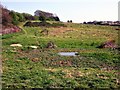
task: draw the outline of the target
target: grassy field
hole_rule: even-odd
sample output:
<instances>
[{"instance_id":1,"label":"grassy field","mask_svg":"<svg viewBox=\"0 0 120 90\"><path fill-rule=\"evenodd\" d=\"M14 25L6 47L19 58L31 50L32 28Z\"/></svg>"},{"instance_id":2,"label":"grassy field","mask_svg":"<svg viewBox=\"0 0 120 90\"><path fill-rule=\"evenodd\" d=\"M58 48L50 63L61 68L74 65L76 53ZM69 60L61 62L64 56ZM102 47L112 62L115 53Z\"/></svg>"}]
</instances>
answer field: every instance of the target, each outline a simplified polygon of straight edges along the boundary
<instances>
[{"instance_id":1,"label":"grassy field","mask_svg":"<svg viewBox=\"0 0 120 90\"><path fill-rule=\"evenodd\" d=\"M70 89L77 88L119 88L120 86L120 57L118 54L117 50L114 50L106 48L103 49L95 48L103 42L113 39L117 42L118 42L118 31L114 29L117 27L106 26L92 25L87 25L71 23L63 23L67 26L65 27L52 27L48 28L44 27L23 27L21 23L20 27L22 28L22 31L17 33L9 34L1 36L2 40L2 63L3 67L2 82L3 88L72 88ZM57 54L62 51L67 52L71 51L74 52L74 51L79 53L79 55L74 57L72 56L61 56ZM58 47L54 49L50 49L46 48L46 46L49 41L52 41ZM10 45L16 43L18 43L24 46L21 47L11 47ZM48 35L47 35L40 33L43 29L47 29L48 31ZM34 49L28 48L30 46L38 46L38 49Z\"/></svg>"}]
</instances>

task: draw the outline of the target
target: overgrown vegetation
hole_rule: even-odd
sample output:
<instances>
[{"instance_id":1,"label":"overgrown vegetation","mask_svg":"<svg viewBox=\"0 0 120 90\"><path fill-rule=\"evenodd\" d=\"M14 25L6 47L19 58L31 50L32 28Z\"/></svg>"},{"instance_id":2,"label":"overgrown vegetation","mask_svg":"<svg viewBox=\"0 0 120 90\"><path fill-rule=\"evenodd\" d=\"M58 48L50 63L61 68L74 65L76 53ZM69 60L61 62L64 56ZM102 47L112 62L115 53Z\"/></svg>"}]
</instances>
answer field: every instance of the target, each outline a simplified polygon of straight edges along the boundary
<instances>
[{"instance_id":1,"label":"overgrown vegetation","mask_svg":"<svg viewBox=\"0 0 120 90\"><path fill-rule=\"evenodd\" d=\"M20 13L13 11L7 9L0 5L0 9L2 10L2 23L4 32L3 30L1 33L5 34L0 36L2 40L2 59L3 73L0 68L0 72L2 72L2 84L3 89L10 88L63 88L72 89L77 88L75 89L86 88L101 88L109 89L120 88L120 57L117 49L108 47L102 48L101 49L97 48L102 43L110 40L114 41L114 45L117 45L118 41L118 31L115 29L118 27L95 25L90 25L78 24L72 23L72 20L68 20L68 23L59 22L59 18L51 13L41 11L37 11L33 17L31 14L25 13ZM78 56L60 56L58 53L61 52L78 52ZM11 46L11 44L20 44L20 47L16 46ZM19 25L22 30L17 31ZM52 43L53 47L49 47ZM6 28L10 29L4 30ZM17 33L10 33L15 32Z\"/></svg>"},{"instance_id":2,"label":"overgrown vegetation","mask_svg":"<svg viewBox=\"0 0 120 90\"><path fill-rule=\"evenodd\" d=\"M3 69L2 80L3 88L73 88L106 88L111 89L116 88L120 88L120 75L119 77L120 71L120 58L117 50L115 50L108 48L100 49L95 47L106 41L110 39L114 39L117 43L118 39L117 38L118 32L114 29L117 27L106 26L88 25L69 23L65 24L61 24L66 25L66 27L23 27L21 24L22 31L17 33L3 35L2 38L3 42L2 51L2 57ZM67 57L58 55L59 52L78 52L79 55L74 57ZM53 49L49 49L45 47L49 41L52 41L57 47ZM18 43L22 45L22 47L12 47L9 45L17 43ZM45 29L46 29L48 33L46 34L40 33ZM36 49L28 48L31 46L38 46L38 48ZM50 22L48 22L53 24L51 25L60 24L57 22Z\"/></svg>"},{"instance_id":3,"label":"overgrown vegetation","mask_svg":"<svg viewBox=\"0 0 120 90\"><path fill-rule=\"evenodd\" d=\"M40 22L33 22L27 21L29 22L26 22L24 26L35 27L40 27L38 26L44 27L42 26L47 27L65 27L67 26L61 23L52 23L52 24L48 22L44 21Z\"/></svg>"}]
</instances>

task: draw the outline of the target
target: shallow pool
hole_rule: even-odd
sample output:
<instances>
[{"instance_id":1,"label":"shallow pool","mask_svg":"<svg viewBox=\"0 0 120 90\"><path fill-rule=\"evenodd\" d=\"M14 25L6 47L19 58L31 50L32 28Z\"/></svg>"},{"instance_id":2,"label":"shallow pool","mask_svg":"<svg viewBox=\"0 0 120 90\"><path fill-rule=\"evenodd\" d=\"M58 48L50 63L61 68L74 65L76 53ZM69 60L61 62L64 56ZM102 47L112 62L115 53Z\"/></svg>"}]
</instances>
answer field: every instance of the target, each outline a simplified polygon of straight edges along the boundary
<instances>
[{"instance_id":1,"label":"shallow pool","mask_svg":"<svg viewBox=\"0 0 120 90\"><path fill-rule=\"evenodd\" d=\"M78 52L59 52L58 54L62 56L77 56L78 54Z\"/></svg>"}]
</instances>

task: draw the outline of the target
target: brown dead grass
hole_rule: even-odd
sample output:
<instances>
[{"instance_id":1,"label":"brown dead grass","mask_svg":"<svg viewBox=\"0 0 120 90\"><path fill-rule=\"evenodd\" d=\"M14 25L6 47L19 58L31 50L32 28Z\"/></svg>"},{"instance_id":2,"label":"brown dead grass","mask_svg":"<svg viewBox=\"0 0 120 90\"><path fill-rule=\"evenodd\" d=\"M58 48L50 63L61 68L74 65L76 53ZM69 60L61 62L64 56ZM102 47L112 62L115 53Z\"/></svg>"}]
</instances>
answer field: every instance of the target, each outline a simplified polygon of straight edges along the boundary
<instances>
[{"instance_id":1,"label":"brown dead grass","mask_svg":"<svg viewBox=\"0 0 120 90\"><path fill-rule=\"evenodd\" d=\"M59 35L64 33L67 32L75 30L75 29L68 27L58 27L60 28L56 27L58 28L53 28L51 29L53 30L49 31L49 35Z\"/></svg>"},{"instance_id":2,"label":"brown dead grass","mask_svg":"<svg viewBox=\"0 0 120 90\"><path fill-rule=\"evenodd\" d=\"M62 71L67 74L65 76L64 78L71 78L82 77L84 74L81 72L77 70L68 70L66 69Z\"/></svg>"}]
</instances>

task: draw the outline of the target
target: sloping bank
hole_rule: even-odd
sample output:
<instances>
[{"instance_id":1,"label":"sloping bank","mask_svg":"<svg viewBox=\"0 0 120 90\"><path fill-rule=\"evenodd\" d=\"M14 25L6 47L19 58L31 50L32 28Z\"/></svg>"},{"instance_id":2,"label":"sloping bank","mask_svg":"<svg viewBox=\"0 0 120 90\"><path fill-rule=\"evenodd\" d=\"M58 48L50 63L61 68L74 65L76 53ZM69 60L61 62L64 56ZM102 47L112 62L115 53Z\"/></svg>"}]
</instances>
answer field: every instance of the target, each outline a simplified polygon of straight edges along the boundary
<instances>
[{"instance_id":1,"label":"sloping bank","mask_svg":"<svg viewBox=\"0 0 120 90\"><path fill-rule=\"evenodd\" d=\"M22 30L22 29L17 26L12 25L12 26L7 27L3 26L2 29L1 31L0 29L0 34L6 34L18 32Z\"/></svg>"}]
</instances>

